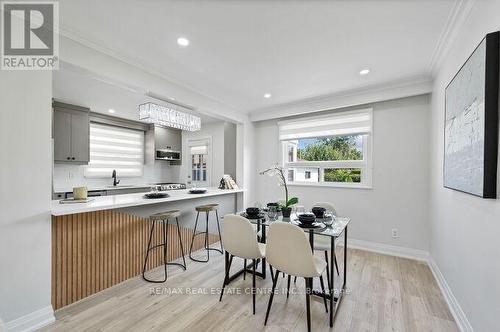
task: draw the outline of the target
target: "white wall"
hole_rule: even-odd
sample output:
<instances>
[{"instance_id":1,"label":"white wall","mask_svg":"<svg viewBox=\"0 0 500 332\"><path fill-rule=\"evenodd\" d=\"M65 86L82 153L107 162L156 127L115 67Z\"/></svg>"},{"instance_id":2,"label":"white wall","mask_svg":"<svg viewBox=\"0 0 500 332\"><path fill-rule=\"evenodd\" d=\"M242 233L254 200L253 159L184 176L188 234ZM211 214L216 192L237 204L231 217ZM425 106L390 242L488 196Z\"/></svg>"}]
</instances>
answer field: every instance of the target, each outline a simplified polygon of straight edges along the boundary
<instances>
[{"instance_id":1,"label":"white wall","mask_svg":"<svg viewBox=\"0 0 500 332\"><path fill-rule=\"evenodd\" d=\"M0 160L0 260L1 264L0 281L0 315L9 328L14 320L39 310L48 312L41 319L53 319L51 304L51 225L50 207L51 187L51 121L52 73L48 71L0 71Z\"/></svg>"},{"instance_id":2,"label":"white wall","mask_svg":"<svg viewBox=\"0 0 500 332\"><path fill-rule=\"evenodd\" d=\"M428 126L430 107L428 95L419 96L360 106L356 108L373 107L374 113L373 157L373 189L362 189L294 186L290 188L290 194L299 197L299 204L310 208L317 201L329 201L335 205L340 215L351 217L352 221L349 230L349 237L356 239L428 251L429 226L428 221L428 136ZM277 120L270 120L255 123L255 147L256 173L280 161ZM256 175L257 199L262 203L284 199L282 188L278 187L276 181L272 181L267 177ZM392 239L391 228L399 228L400 239Z\"/></svg>"},{"instance_id":3,"label":"white wall","mask_svg":"<svg viewBox=\"0 0 500 332\"><path fill-rule=\"evenodd\" d=\"M500 1L476 1L470 13L450 49L435 79L432 100L431 135L431 211L431 231L430 252L475 331L493 331L499 329L500 306L499 302L500 294L500 249L497 238L500 234L500 203L498 199L494 200L483 199L448 189L443 188L443 131L444 123L445 87L486 34L500 29Z\"/></svg>"}]
</instances>

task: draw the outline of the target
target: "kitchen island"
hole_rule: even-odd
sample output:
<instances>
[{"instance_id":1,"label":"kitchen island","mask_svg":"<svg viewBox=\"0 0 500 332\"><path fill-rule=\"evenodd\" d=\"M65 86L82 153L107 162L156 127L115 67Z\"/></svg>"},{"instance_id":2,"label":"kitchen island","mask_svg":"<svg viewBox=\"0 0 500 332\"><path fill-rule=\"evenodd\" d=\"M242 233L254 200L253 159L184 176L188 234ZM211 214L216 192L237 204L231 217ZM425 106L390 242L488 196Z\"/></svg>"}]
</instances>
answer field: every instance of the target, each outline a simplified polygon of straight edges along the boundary
<instances>
[{"instance_id":1,"label":"kitchen island","mask_svg":"<svg viewBox=\"0 0 500 332\"><path fill-rule=\"evenodd\" d=\"M128 279L139 275L142 271L150 227L148 215L176 208L182 212L179 221L181 228L181 239L186 255L190 245L196 216L195 206L213 203L219 204L219 217L237 211L238 198L244 190L222 190L215 188L209 188L205 194L189 194L187 190L178 190L168 191L169 197L157 199L145 199L143 193L95 197L89 203L61 204L56 200L52 201L52 305L56 310ZM168 261L175 260L181 256L181 252L177 232L173 229L169 231L168 244ZM152 269L164 263L161 249L151 253L147 269ZM215 219L210 215L209 243L217 242ZM204 244L203 236L198 236L193 245L193 251L202 248ZM155 231L153 241L161 243L161 234L159 226Z\"/></svg>"}]
</instances>

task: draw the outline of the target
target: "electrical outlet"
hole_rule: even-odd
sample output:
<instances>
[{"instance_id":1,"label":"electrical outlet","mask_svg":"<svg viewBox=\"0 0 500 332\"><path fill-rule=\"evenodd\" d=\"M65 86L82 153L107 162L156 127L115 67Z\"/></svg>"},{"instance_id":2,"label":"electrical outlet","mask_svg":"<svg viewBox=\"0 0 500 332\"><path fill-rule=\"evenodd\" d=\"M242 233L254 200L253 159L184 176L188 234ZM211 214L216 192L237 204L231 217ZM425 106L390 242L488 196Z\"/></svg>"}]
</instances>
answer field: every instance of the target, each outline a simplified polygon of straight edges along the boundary
<instances>
[{"instance_id":1,"label":"electrical outlet","mask_svg":"<svg viewBox=\"0 0 500 332\"><path fill-rule=\"evenodd\" d=\"M399 238L399 232L397 228L393 228L392 231L392 238L396 239Z\"/></svg>"}]
</instances>

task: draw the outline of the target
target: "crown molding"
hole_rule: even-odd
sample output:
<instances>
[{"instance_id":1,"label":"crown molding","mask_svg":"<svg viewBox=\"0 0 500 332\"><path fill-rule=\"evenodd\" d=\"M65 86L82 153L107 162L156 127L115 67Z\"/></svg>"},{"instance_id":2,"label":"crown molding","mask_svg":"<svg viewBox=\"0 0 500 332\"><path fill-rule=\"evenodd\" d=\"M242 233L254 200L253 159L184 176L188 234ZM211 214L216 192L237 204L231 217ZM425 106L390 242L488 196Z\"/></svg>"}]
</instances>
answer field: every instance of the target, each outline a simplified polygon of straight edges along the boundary
<instances>
[{"instance_id":1,"label":"crown molding","mask_svg":"<svg viewBox=\"0 0 500 332\"><path fill-rule=\"evenodd\" d=\"M277 105L260 109L254 110L250 112L250 120L254 122L287 117L316 112L361 105L401 98L425 94L432 92L432 80L427 77L418 77L416 78L396 81L359 88L337 93L325 95Z\"/></svg>"},{"instance_id":2,"label":"crown molding","mask_svg":"<svg viewBox=\"0 0 500 332\"><path fill-rule=\"evenodd\" d=\"M443 30L434 49L428 68L428 73L431 77L435 77L448 52L458 35L459 30L460 30L474 5L475 0L461 0L455 2L453 7L448 17Z\"/></svg>"}]
</instances>

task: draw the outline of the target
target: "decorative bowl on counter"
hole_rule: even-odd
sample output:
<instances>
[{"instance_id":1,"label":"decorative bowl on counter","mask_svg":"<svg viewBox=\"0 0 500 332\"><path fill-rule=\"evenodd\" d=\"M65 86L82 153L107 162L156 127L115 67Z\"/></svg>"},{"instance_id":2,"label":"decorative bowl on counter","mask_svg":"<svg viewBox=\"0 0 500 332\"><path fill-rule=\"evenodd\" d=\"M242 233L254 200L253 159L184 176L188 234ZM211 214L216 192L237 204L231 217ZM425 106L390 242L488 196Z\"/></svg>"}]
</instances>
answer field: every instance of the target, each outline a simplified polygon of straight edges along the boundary
<instances>
[{"instance_id":1,"label":"decorative bowl on counter","mask_svg":"<svg viewBox=\"0 0 500 332\"><path fill-rule=\"evenodd\" d=\"M169 194L162 192L151 192L144 195L144 198L149 199L157 199L169 197Z\"/></svg>"},{"instance_id":2,"label":"decorative bowl on counter","mask_svg":"<svg viewBox=\"0 0 500 332\"><path fill-rule=\"evenodd\" d=\"M189 193L192 194L203 194L207 192L207 189L203 188L193 188L189 190Z\"/></svg>"}]
</instances>

